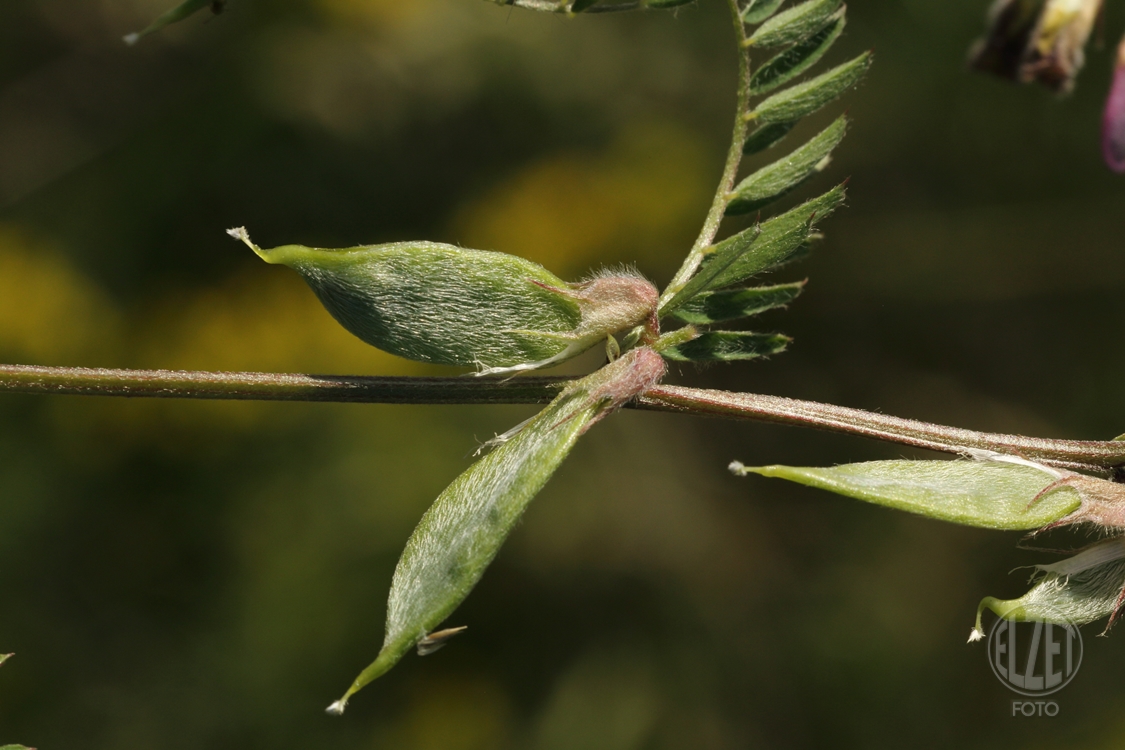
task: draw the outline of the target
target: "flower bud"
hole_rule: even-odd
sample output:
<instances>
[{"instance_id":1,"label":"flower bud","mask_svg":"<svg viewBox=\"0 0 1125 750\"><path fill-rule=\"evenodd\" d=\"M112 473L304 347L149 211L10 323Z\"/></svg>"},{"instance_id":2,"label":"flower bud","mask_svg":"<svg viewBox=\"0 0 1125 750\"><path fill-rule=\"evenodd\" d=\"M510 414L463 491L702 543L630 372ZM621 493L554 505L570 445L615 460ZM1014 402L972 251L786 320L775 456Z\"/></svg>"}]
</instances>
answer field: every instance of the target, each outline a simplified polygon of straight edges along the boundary
<instances>
[{"instance_id":1,"label":"flower bud","mask_svg":"<svg viewBox=\"0 0 1125 750\"><path fill-rule=\"evenodd\" d=\"M1116 63L1109 96L1107 100L1103 121L1103 152L1106 163L1114 172L1125 173L1125 38L1123 38L1117 50Z\"/></svg>"},{"instance_id":2,"label":"flower bud","mask_svg":"<svg viewBox=\"0 0 1125 750\"><path fill-rule=\"evenodd\" d=\"M1032 38L1022 70L1022 81L1037 81L1057 91L1065 93L1073 87L1073 83L1085 60L1084 49L1100 10L1103 0L1048 0Z\"/></svg>"},{"instance_id":3,"label":"flower bud","mask_svg":"<svg viewBox=\"0 0 1125 750\"><path fill-rule=\"evenodd\" d=\"M971 64L975 68L1025 83L1036 81L1060 93L1068 92L1084 63L1084 50L1103 0L997 0L990 15L990 27L987 37L979 43L971 55Z\"/></svg>"},{"instance_id":4,"label":"flower bud","mask_svg":"<svg viewBox=\"0 0 1125 750\"><path fill-rule=\"evenodd\" d=\"M408 242L340 249L324 249L290 245L264 250L253 244L243 228L229 230L269 263L287 265L302 276L332 316L358 338L385 351L414 360L439 364L478 367L478 375L510 373L553 365L573 357L616 332L647 322L653 327L658 292L652 284L633 272L606 272L580 284L568 285L539 265L516 256L428 242Z\"/></svg>"}]
</instances>

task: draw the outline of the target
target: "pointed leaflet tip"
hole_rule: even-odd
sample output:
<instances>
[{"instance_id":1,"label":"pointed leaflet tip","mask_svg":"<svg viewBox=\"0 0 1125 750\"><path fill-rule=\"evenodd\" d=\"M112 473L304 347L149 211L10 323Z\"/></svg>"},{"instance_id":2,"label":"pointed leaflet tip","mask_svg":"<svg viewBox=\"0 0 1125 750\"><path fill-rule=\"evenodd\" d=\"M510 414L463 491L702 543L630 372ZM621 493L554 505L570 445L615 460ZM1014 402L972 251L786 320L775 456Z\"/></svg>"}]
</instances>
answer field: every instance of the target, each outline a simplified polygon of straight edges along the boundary
<instances>
[{"instance_id":1,"label":"pointed leaflet tip","mask_svg":"<svg viewBox=\"0 0 1125 750\"><path fill-rule=\"evenodd\" d=\"M974 627L971 632L969 637L967 641L969 643L977 642L983 639L984 634L981 630L976 627Z\"/></svg>"},{"instance_id":2,"label":"pointed leaflet tip","mask_svg":"<svg viewBox=\"0 0 1125 750\"><path fill-rule=\"evenodd\" d=\"M328 706L325 711L328 715L335 716L341 716L344 714L347 704L346 700L342 699L335 702Z\"/></svg>"},{"instance_id":3,"label":"pointed leaflet tip","mask_svg":"<svg viewBox=\"0 0 1125 750\"><path fill-rule=\"evenodd\" d=\"M141 36L139 33L131 33L124 36L123 40L126 45L131 46L135 45L139 40Z\"/></svg>"}]
</instances>

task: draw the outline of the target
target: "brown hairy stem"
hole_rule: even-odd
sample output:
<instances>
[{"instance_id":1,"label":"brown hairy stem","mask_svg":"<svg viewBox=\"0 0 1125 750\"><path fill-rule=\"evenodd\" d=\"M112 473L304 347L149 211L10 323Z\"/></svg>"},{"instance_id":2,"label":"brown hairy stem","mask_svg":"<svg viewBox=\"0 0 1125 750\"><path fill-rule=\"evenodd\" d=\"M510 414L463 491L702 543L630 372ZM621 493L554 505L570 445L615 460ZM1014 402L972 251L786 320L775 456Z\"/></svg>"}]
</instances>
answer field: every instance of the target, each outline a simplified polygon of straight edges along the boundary
<instances>
[{"instance_id":1,"label":"brown hairy stem","mask_svg":"<svg viewBox=\"0 0 1125 750\"><path fill-rule=\"evenodd\" d=\"M122 370L14 365L0 365L0 392L35 394L82 395L158 398L412 404L545 404L576 378L540 376L502 379L455 377L393 377L150 370ZM1021 456L1059 467L1102 474L1125 464L1125 441L1085 441L1057 440L978 432L827 404L767 395L656 385L629 404L630 408L765 422L827 430L943 452L959 453L969 449L984 449Z\"/></svg>"}]
</instances>

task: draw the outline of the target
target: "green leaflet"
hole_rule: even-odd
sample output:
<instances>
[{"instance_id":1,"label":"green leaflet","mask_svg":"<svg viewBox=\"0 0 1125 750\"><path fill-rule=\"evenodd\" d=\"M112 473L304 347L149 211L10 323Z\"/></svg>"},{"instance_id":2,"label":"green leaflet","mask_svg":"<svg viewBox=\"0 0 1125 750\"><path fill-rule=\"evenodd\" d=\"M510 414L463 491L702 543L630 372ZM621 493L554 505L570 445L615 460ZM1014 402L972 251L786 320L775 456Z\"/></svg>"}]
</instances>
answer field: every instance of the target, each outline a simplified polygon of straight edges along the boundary
<instances>
[{"instance_id":1,"label":"green leaflet","mask_svg":"<svg viewBox=\"0 0 1125 750\"><path fill-rule=\"evenodd\" d=\"M34 750L21 745L6 745L4 746L0 746L0 750Z\"/></svg>"},{"instance_id":2,"label":"green leaflet","mask_svg":"<svg viewBox=\"0 0 1125 750\"><path fill-rule=\"evenodd\" d=\"M865 52L853 59L809 80L786 89L762 101L746 117L762 125L786 123L791 123L816 111L837 98L846 90L860 81L870 66L873 59L872 52Z\"/></svg>"},{"instance_id":3,"label":"green leaflet","mask_svg":"<svg viewBox=\"0 0 1125 750\"><path fill-rule=\"evenodd\" d=\"M842 183L831 190L761 224L761 234L747 251L737 253L733 261L720 272L708 287L712 289L739 283L754 275L788 260L804 245L816 223L830 215L843 203L846 194L845 187ZM714 246L713 260L717 260L734 251L741 244L740 235L736 235ZM704 260L704 269L712 260Z\"/></svg>"},{"instance_id":4,"label":"green leaflet","mask_svg":"<svg viewBox=\"0 0 1125 750\"><path fill-rule=\"evenodd\" d=\"M363 341L394 354L419 361L480 368L479 374L508 373L553 365L580 353L617 331L628 329L648 319L659 295L651 283L634 274L603 274L570 286L538 264L504 253L466 249L432 242L408 242L340 249L322 249L291 245L265 250L255 246L242 228L229 231L268 262L289 266L300 274L335 319Z\"/></svg>"},{"instance_id":5,"label":"green leaflet","mask_svg":"<svg viewBox=\"0 0 1125 750\"><path fill-rule=\"evenodd\" d=\"M826 160L845 135L848 122L846 116L841 116L824 130L788 156L762 168L747 177L730 192L727 214L746 213L767 205L778 199L824 168Z\"/></svg>"},{"instance_id":6,"label":"green leaflet","mask_svg":"<svg viewBox=\"0 0 1125 750\"><path fill-rule=\"evenodd\" d=\"M751 0L743 10L742 15L742 19L745 24L753 25L761 23L773 15L785 0Z\"/></svg>"},{"instance_id":7,"label":"green leaflet","mask_svg":"<svg viewBox=\"0 0 1125 750\"><path fill-rule=\"evenodd\" d=\"M704 259L696 273L688 281L659 311L659 315L667 315L703 291L721 286L715 281L731 266L747 253L759 251L756 243L762 232L762 225L755 225L710 248L705 251ZM808 231L800 239L803 243Z\"/></svg>"},{"instance_id":8,"label":"green leaflet","mask_svg":"<svg viewBox=\"0 0 1125 750\"><path fill-rule=\"evenodd\" d=\"M672 314L683 322L702 325L739 319L751 316L786 305L795 299L803 289L805 281L780 285L701 293L690 300Z\"/></svg>"},{"instance_id":9,"label":"green leaflet","mask_svg":"<svg viewBox=\"0 0 1125 750\"><path fill-rule=\"evenodd\" d=\"M752 76L749 89L751 96L761 96L783 85L804 72L817 63L837 40L845 27L847 21L842 8L824 27L804 41L777 55L758 68Z\"/></svg>"},{"instance_id":10,"label":"green leaflet","mask_svg":"<svg viewBox=\"0 0 1125 750\"><path fill-rule=\"evenodd\" d=\"M226 0L215 1L211 0L185 0L181 4L161 15L151 24L140 32L128 34L123 38L128 45L133 45L141 38L162 29L167 26L185 19L202 9L212 7L215 12L220 12Z\"/></svg>"},{"instance_id":11,"label":"green leaflet","mask_svg":"<svg viewBox=\"0 0 1125 750\"><path fill-rule=\"evenodd\" d=\"M0 654L0 665L1 665L10 658L14 654Z\"/></svg>"},{"instance_id":12,"label":"green leaflet","mask_svg":"<svg viewBox=\"0 0 1125 750\"><path fill-rule=\"evenodd\" d=\"M669 360L678 361L704 362L727 361L745 361L782 352L792 339L781 334L766 334L737 331L712 331L703 333L687 342L666 348L660 352Z\"/></svg>"},{"instance_id":13,"label":"green leaflet","mask_svg":"<svg viewBox=\"0 0 1125 750\"><path fill-rule=\"evenodd\" d=\"M873 503L959 524L1002 530L1024 530L1040 528L1069 514L1080 506L1080 498L1074 489L1065 486L1045 495L1029 507L1033 498L1054 480L1044 471L1028 466L996 461L920 461L896 460L849 464L828 468L805 468L781 466L745 467L735 462L730 469L739 476L752 473L785 479Z\"/></svg>"},{"instance_id":14,"label":"green leaflet","mask_svg":"<svg viewBox=\"0 0 1125 750\"><path fill-rule=\"evenodd\" d=\"M328 708L329 713L342 713L350 696L394 666L405 653L429 635L470 593L526 508L569 453L583 432L603 417L655 383L665 374L665 363L655 351L644 347L632 350L600 370L568 386L551 404L521 427L504 436L494 450L468 468L443 491L422 518L410 538L396 568L389 596L385 640L376 660L359 675L342 699Z\"/></svg>"},{"instance_id":15,"label":"green leaflet","mask_svg":"<svg viewBox=\"0 0 1125 750\"><path fill-rule=\"evenodd\" d=\"M809 0L774 16L761 25L747 41L745 45L763 48L780 46L802 41L820 30L842 5L842 0Z\"/></svg>"},{"instance_id":16,"label":"green leaflet","mask_svg":"<svg viewBox=\"0 0 1125 750\"><path fill-rule=\"evenodd\" d=\"M700 293L742 282L754 275L788 260L809 240L811 229L815 222L829 215L844 201L845 187L841 185L828 192L767 221L736 234L709 248L698 272L658 311L661 316L669 314Z\"/></svg>"},{"instance_id":17,"label":"green leaflet","mask_svg":"<svg viewBox=\"0 0 1125 750\"><path fill-rule=\"evenodd\" d=\"M783 123L774 123L757 128L748 136L744 144L743 151L744 155L752 155L768 149L785 137L796 124L796 120Z\"/></svg>"},{"instance_id":18,"label":"green leaflet","mask_svg":"<svg viewBox=\"0 0 1125 750\"><path fill-rule=\"evenodd\" d=\"M982 639L981 615L985 609L990 609L1001 618L1018 621L1035 620L1065 624L1083 625L1111 615L1118 609L1122 592L1125 587L1125 552L1122 538L1118 537L1100 542L1071 558L1052 565L1038 566L1043 573L1036 583L1024 596L1010 600L1001 600L994 597L985 597L978 606L975 626L970 637L970 641Z\"/></svg>"}]
</instances>

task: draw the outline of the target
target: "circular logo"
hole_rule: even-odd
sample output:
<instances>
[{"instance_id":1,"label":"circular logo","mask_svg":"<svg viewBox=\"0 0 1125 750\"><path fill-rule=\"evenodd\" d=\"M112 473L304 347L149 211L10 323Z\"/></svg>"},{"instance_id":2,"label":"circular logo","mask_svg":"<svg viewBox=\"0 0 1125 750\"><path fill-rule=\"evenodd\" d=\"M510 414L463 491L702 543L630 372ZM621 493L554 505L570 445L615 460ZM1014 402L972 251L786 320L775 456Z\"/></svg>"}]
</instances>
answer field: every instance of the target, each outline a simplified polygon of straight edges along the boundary
<instances>
[{"instance_id":1,"label":"circular logo","mask_svg":"<svg viewBox=\"0 0 1125 750\"><path fill-rule=\"evenodd\" d=\"M1045 696L1059 691L1071 681L1079 669L1083 653L1083 642L1078 627L1060 615L1049 622L1039 619L1016 621L998 619L991 628L988 639L988 655L991 668L998 679L1014 692L1026 696Z\"/></svg>"}]
</instances>

